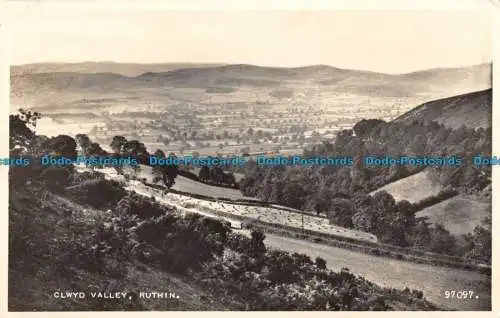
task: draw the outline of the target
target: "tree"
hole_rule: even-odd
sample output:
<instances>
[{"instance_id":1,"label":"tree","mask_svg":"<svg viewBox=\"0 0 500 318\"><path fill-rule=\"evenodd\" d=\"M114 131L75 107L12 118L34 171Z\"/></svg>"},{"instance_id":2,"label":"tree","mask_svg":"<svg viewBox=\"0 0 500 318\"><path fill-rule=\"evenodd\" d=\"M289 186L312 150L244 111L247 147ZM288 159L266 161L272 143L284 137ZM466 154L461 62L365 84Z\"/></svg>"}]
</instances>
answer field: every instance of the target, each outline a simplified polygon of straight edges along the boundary
<instances>
[{"instance_id":1,"label":"tree","mask_svg":"<svg viewBox=\"0 0 500 318\"><path fill-rule=\"evenodd\" d=\"M43 181L47 188L55 192L61 191L65 187L69 184L72 174L72 170L71 166L50 166L43 169L39 179Z\"/></svg>"},{"instance_id":2,"label":"tree","mask_svg":"<svg viewBox=\"0 0 500 318\"><path fill-rule=\"evenodd\" d=\"M77 134L75 137L75 139L79 147L81 148L82 152L84 155L88 155L88 150L92 143L88 135L84 134Z\"/></svg>"},{"instance_id":3,"label":"tree","mask_svg":"<svg viewBox=\"0 0 500 318\"><path fill-rule=\"evenodd\" d=\"M339 226L350 228L353 226L352 218L354 214L354 207L350 200L338 198L333 198L330 203L330 210L328 213L328 217L331 223L335 224Z\"/></svg>"},{"instance_id":4,"label":"tree","mask_svg":"<svg viewBox=\"0 0 500 318\"><path fill-rule=\"evenodd\" d=\"M76 142L73 138L67 135L58 135L47 140L44 146L47 152L52 155L65 157L71 159L76 159L77 154L76 147L77 147Z\"/></svg>"},{"instance_id":5,"label":"tree","mask_svg":"<svg viewBox=\"0 0 500 318\"><path fill-rule=\"evenodd\" d=\"M210 177L210 168L209 170L208 166L202 166L199 172L199 178L203 181L207 181Z\"/></svg>"},{"instance_id":6,"label":"tree","mask_svg":"<svg viewBox=\"0 0 500 318\"><path fill-rule=\"evenodd\" d=\"M210 169L210 177L211 181L217 184L219 184L223 182L224 173L222 169L220 167L216 166L212 166Z\"/></svg>"},{"instance_id":7,"label":"tree","mask_svg":"<svg viewBox=\"0 0 500 318\"><path fill-rule=\"evenodd\" d=\"M175 183L175 179L179 173L179 169L178 165L174 164L169 164L171 165L166 165L164 166L163 175L163 181L165 185L167 188L171 188ZM168 158L167 159L169 158L173 160L177 159L177 158L174 153L170 153Z\"/></svg>"},{"instance_id":8,"label":"tree","mask_svg":"<svg viewBox=\"0 0 500 318\"><path fill-rule=\"evenodd\" d=\"M122 146L122 154L130 156L136 158L140 163L147 164L148 162L148 153L146 147L143 143L136 140L132 140L127 142Z\"/></svg>"},{"instance_id":9,"label":"tree","mask_svg":"<svg viewBox=\"0 0 500 318\"><path fill-rule=\"evenodd\" d=\"M90 156L103 156L107 154L105 150L103 150L99 144L95 142L92 142L88 148L87 151L87 155Z\"/></svg>"},{"instance_id":10,"label":"tree","mask_svg":"<svg viewBox=\"0 0 500 318\"><path fill-rule=\"evenodd\" d=\"M235 177L233 173L231 172L224 172L223 175L223 183L227 184L228 185L234 186L236 183Z\"/></svg>"},{"instance_id":11,"label":"tree","mask_svg":"<svg viewBox=\"0 0 500 318\"><path fill-rule=\"evenodd\" d=\"M121 155L123 152L123 148L126 143L127 143L127 139L125 137L121 136L114 136L110 145L110 146L115 154L117 154Z\"/></svg>"},{"instance_id":12,"label":"tree","mask_svg":"<svg viewBox=\"0 0 500 318\"><path fill-rule=\"evenodd\" d=\"M363 137L368 135L372 132L374 128L386 122L382 121L384 120L374 119L370 119L366 120L364 119L356 123L353 127L353 131L355 132L356 136Z\"/></svg>"},{"instance_id":13,"label":"tree","mask_svg":"<svg viewBox=\"0 0 500 318\"><path fill-rule=\"evenodd\" d=\"M415 208L410 202L406 200L402 200L397 203L398 217L403 228L409 231L411 231L414 227L416 223L415 212Z\"/></svg>"},{"instance_id":14,"label":"tree","mask_svg":"<svg viewBox=\"0 0 500 318\"><path fill-rule=\"evenodd\" d=\"M485 264L491 264L492 245L491 216L482 220L482 223L474 228L473 233L466 236L466 239L469 245L465 254L466 259L474 261L478 261Z\"/></svg>"},{"instance_id":15,"label":"tree","mask_svg":"<svg viewBox=\"0 0 500 318\"><path fill-rule=\"evenodd\" d=\"M431 228L431 240L429 246L430 251L437 253L452 255L454 251L455 247L456 239L445 229L443 225L439 224L435 224L433 228Z\"/></svg>"},{"instance_id":16,"label":"tree","mask_svg":"<svg viewBox=\"0 0 500 318\"><path fill-rule=\"evenodd\" d=\"M44 135L35 135L37 136L33 137L29 144L27 151L29 153L35 157L39 157L47 154L46 147L47 143L50 138ZM17 152L18 151L22 150L20 148L16 148ZM13 157L18 155L10 155L13 156Z\"/></svg>"},{"instance_id":17,"label":"tree","mask_svg":"<svg viewBox=\"0 0 500 318\"><path fill-rule=\"evenodd\" d=\"M286 184L283 190L283 201L289 206L293 208L300 209L302 208L305 202L305 194L304 189L299 182L291 182L287 184Z\"/></svg>"},{"instance_id":18,"label":"tree","mask_svg":"<svg viewBox=\"0 0 500 318\"><path fill-rule=\"evenodd\" d=\"M329 209L331 200L333 196L333 191L327 188L321 188L317 193L313 201L315 202L314 209L318 215L323 212L327 211Z\"/></svg>"},{"instance_id":19,"label":"tree","mask_svg":"<svg viewBox=\"0 0 500 318\"><path fill-rule=\"evenodd\" d=\"M255 230L251 232L251 242L250 249L251 247L250 253L253 257L257 257L265 253L266 252L266 248L264 243L265 237L265 236L261 231Z\"/></svg>"},{"instance_id":20,"label":"tree","mask_svg":"<svg viewBox=\"0 0 500 318\"><path fill-rule=\"evenodd\" d=\"M267 201L279 203L283 202L283 192L285 185L284 181L277 179L279 180L274 180L272 186L270 194Z\"/></svg>"},{"instance_id":21,"label":"tree","mask_svg":"<svg viewBox=\"0 0 500 318\"><path fill-rule=\"evenodd\" d=\"M30 142L35 136L34 129L36 126L37 120L41 118L41 114L37 112L26 111L23 109L19 109L19 114L9 116L9 145L10 149L14 149L16 147L27 147Z\"/></svg>"},{"instance_id":22,"label":"tree","mask_svg":"<svg viewBox=\"0 0 500 318\"><path fill-rule=\"evenodd\" d=\"M316 257L315 261L316 267L323 270L327 268L327 264L325 260L324 259L320 257Z\"/></svg>"},{"instance_id":23,"label":"tree","mask_svg":"<svg viewBox=\"0 0 500 318\"><path fill-rule=\"evenodd\" d=\"M152 172L154 177L153 180L154 183L158 182L159 180L163 180L163 178L164 170L165 170L163 165L153 165L152 168ZM161 149L157 149L155 153L152 155L158 159L165 159L165 154Z\"/></svg>"},{"instance_id":24,"label":"tree","mask_svg":"<svg viewBox=\"0 0 500 318\"><path fill-rule=\"evenodd\" d=\"M384 190L374 193L373 198L376 203L376 207L375 214L376 219L374 220L377 224L378 229L384 228L387 224L387 220L390 220L397 211L396 201L391 194Z\"/></svg>"}]
</instances>

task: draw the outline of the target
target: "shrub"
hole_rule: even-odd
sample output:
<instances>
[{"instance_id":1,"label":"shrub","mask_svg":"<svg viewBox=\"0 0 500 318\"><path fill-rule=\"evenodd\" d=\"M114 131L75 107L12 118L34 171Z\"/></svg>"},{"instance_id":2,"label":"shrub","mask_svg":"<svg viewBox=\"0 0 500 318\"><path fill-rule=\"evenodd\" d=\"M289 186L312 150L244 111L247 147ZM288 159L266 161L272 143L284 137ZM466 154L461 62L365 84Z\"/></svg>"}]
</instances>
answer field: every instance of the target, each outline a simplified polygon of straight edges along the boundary
<instances>
[{"instance_id":1,"label":"shrub","mask_svg":"<svg viewBox=\"0 0 500 318\"><path fill-rule=\"evenodd\" d=\"M266 248L264 244L265 235L260 231L256 230L255 230L251 232L250 255L255 256L255 257L261 255L266 252Z\"/></svg>"},{"instance_id":2,"label":"shrub","mask_svg":"<svg viewBox=\"0 0 500 318\"><path fill-rule=\"evenodd\" d=\"M171 213L148 219L140 223L134 230L139 242L148 243L162 252L163 256L161 263L164 268L179 273L187 273L188 270L199 268L202 263L212 259L216 256L221 256L230 231L228 226L214 219L204 217L197 215L188 215L184 217Z\"/></svg>"},{"instance_id":3,"label":"shrub","mask_svg":"<svg viewBox=\"0 0 500 318\"><path fill-rule=\"evenodd\" d=\"M53 191L58 192L62 191L65 187L69 185L72 177L73 169L69 167L50 166L44 169L43 169L40 175L40 179L45 185L49 190Z\"/></svg>"},{"instance_id":4,"label":"shrub","mask_svg":"<svg viewBox=\"0 0 500 318\"><path fill-rule=\"evenodd\" d=\"M164 207L150 199L133 193L129 193L128 195L120 199L115 208L116 212L120 215L133 215L137 216L142 219L147 219L151 218L158 217L169 211Z\"/></svg>"},{"instance_id":5,"label":"shrub","mask_svg":"<svg viewBox=\"0 0 500 318\"><path fill-rule=\"evenodd\" d=\"M116 205L119 200L125 196L126 192L118 182L111 180L97 179L95 180L88 180L67 189L68 195L77 202L81 204L87 204L96 208L108 208Z\"/></svg>"},{"instance_id":6,"label":"shrub","mask_svg":"<svg viewBox=\"0 0 500 318\"><path fill-rule=\"evenodd\" d=\"M326 260L324 260L324 259L320 257L316 257L315 262L316 267L323 270L327 268L326 264L327 266Z\"/></svg>"}]
</instances>

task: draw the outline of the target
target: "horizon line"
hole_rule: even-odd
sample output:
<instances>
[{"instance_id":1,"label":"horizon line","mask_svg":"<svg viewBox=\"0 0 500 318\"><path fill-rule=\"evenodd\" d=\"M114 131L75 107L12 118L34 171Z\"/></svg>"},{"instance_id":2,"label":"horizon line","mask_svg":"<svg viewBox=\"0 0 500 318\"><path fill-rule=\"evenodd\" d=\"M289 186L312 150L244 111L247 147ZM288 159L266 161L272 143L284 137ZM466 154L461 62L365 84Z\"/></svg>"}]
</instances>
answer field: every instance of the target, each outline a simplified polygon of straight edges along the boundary
<instances>
[{"instance_id":1,"label":"horizon line","mask_svg":"<svg viewBox=\"0 0 500 318\"><path fill-rule=\"evenodd\" d=\"M265 68L288 69L294 69L320 66L333 68L341 70L345 70L367 72L390 75L403 75L434 70L455 69L475 67L486 65L492 67L493 61L457 66L432 67L423 69L417 69L412 71L399 73L393 73L378 71L364 69L360 69L340 67L328 64L311 64L295 66L277 66L261 65L249 63L233 63L211 62L136 62L120 62L109 60L100 60L98 61L89 61L67 62L58 62L50 61L36 62L17 64L11 64L9 68L15 67L19 67L32 65L55 64L64 65L92 63L97 64L101 63L116 64L120 64L127 65L125 64L146 65L173 65L177 64L194 65L206 65L229 66L234 66L238 65L245 66L249 66ZM152 73L158 73L157 71Z\"/></svg>"}]
</instances>

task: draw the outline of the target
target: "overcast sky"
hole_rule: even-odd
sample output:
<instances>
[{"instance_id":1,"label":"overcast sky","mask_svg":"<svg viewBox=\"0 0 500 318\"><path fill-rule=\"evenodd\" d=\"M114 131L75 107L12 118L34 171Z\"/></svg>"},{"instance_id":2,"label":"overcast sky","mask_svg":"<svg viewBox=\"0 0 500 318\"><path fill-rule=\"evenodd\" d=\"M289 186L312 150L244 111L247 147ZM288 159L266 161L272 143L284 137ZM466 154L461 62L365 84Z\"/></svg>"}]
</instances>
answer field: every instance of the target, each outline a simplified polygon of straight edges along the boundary
<instances>
[{"instance_id":1,"label":"overcast sky","mask_svg":"<svg viewBox=\"0 0 500 318\"><path fill-rule=\"evenodd\" d=\"M157 11L105 10L96 5L91 9L84 10L80 7L61 6L59 10L43 5L20 7L9 12L7 24L11 42L11 63L102 61L148 63L188 62L243 63L270 66L299 66L315 64L326 64L339 67L397 73L437 67L454 67L491 62L491 32L489 15L482 11L271 11Z\"/></svg>"}]
</instances>

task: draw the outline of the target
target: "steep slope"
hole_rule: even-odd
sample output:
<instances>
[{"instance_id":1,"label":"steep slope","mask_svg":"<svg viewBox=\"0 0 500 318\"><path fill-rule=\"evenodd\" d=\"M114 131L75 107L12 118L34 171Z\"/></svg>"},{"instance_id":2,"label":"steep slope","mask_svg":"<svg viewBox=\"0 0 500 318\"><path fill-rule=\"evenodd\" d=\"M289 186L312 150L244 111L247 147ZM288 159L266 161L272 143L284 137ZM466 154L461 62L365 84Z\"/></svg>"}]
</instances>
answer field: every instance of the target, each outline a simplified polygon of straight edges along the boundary
<instances>
[{"instance_id":1,"label":"steep slope","mask_svg":"<svg viewBox=\"0 0 500 318\"><path fill-rule=\"evenodd\" d=\"M429 176L429 171L425 170L390 183L370 193L371 196L378 192L384 190L391 194L397 201L407 200L411 203L416 203L428 197L439 194L437 193L444 188L442 186L432 181L432 180Z\"/></svg>"},{"instance_id":2,"label":"steep slope","mask_svg":"<svg viewBox=\"0 0 500 318\"><path fill-rule=\"evenodd\" d=\"M9 277L9 310L13 311L124 310L237 310L242 305L232 302L224 302L210 294L185 277L161 271L154 267L134 261L121 262L112 256L106 257L105 270L98 272L90 272L81 261L75 261L76 255L72 253L80 242L79 237L84 233L93 231L106 212L80 205L63 197L45 192L34 194L27 189L23 191L16 189L9 194L10 236L11 245L10 258ZM105 290L125 292L129 295L150 291L165 291L175 293L178 299L148 300L141 300L133 296L129 300L111 299L91 299L88 292ZM16 235L25 231L36 238L37 244L24 247L30 256L25 258L15 242L25 240ZM86 293L86 299L53 297L55 292L65 293L69 291ZM68 250L69 255L64 255L61 250ZM65 260L65 256L69 257L72 261ZM24 217L25 223L19 223Z\"/></svg>"},{"instance_id":3,"label":"steep slope","mask_svg":"<svg viewBox=\"0 0 500 318\"><path fill-rule=\"evenodd\" d=\"M441 123L451 128L458 128L464 125L468 127L481 127L486 128L491 127L492 115L492 89L488 89L480 91L451 97L425 103L415 108L395 119L394 122L412 122L413 120L436 121Z\"/></svg>"},{"instance_id":4,"label":"steep slope","mask_svg":"<svg viewBox=\"0 0 500 318\"><path fill-rule=\"evenodd\" d=\"M478 200L459 195L417 212L416 217L427 217L429 222L434 223L439 223L445 226L445 228L455 235L460 235L473 232L474 228L479 225L484 217L491 217L492 213L492 204L486 200Z\"/></svg>"}]
</instances>

